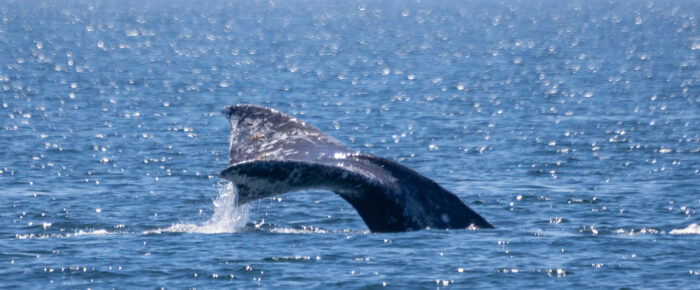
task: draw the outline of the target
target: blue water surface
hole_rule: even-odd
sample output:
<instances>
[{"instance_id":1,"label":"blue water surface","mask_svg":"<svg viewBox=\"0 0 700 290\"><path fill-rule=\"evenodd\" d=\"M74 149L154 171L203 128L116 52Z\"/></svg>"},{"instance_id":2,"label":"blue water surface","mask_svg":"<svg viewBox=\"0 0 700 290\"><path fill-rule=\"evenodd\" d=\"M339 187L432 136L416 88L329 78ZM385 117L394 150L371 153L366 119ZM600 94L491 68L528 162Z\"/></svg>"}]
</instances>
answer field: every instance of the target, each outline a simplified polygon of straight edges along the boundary
<instances>
[{"instance_id":1,"label":"blue water surface","mask_svg":"<svg viewBox=\"0 0 700 290\"><path fill-rule=\"evenodd\" d=\"M700 277L700 88L698 1L233 1L0 1L0 288L248 288L252 287L377 288L618 288L698 288ZM392 159L434 179L495 225L495 230L425 230L403 233L371 233L354 210L335 194L323 191L296 192L235 208L235 189L217 176L227 166L229 125L219 111L236 102L269 106L310 123L356 150Z\"/></svg>"}]
</instances>

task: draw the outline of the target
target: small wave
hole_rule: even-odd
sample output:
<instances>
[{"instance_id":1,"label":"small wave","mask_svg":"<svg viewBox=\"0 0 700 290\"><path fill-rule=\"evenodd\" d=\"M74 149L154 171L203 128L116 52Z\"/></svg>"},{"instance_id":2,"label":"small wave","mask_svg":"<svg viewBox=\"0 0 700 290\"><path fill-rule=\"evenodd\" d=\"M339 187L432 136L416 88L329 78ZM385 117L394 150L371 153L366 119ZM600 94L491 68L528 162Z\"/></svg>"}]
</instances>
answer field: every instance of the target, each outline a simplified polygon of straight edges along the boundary
<instances>
[{"instance_id":1,"label":"small wave","mask_svg":"<svg viewBox=\"0 0 700 290\"><path fill-rule=\"evenodd\" d=\"M174 224L166 228L149 231L144 231L143 234L180 233L200 233L207 234L230 233L238 232L244 228L248 219L249 211L247 206L238 206L237 201L238 193L236 188L231 182L223 184L219 184L219 195L214 201L215 210L211 219L200 225L194 224Z\"/></svg>"},{"instance_id":2,"label":"small wave","mask_svg":"<svg viewBox=\"0 0 700 290\"><path fill-rule=\"evenodd\" d=\"M15 238L20 240L31 239L39 239L56 238L60 238L67 237L68 233L67 235L63 234L35 234L31 233L33 234L15 234Z\"/></svg>"},{"instance_id":3,"label":"small wave","mask_svg":"<svg viewBox=\"0 0 700 290\"><path fill-rule=\"evenodd\" d=\"M109 232L104 229L100 229L96 230L79 230L73 234L69 233L61 234L33 234L35 233L27 234L16 234L14 238L23 240L26 239L36 239L59 238L65 238L81 236L88 236L92 235L99 236L103 235L116 234L116 232Z\"/></svg>"},{"instance_id":4,"label":"small wave","mask_svg":"<svg viewBox=\"0 0 700 290\"><path fill-rule=\"evenodd\" d=\"M691 224L687 227L682 229L675 229L670 231L669 233L675 235L679 235L696 234L700 234L700 225L696 224Z\"/></svg>"},{"instance_id":5,"label":"small wave","mask_svg":"<svg viewBox=\"0 0 700 290\"><path fill-rule=\"evenodd\" d=\"M327 231L319 228L308 227L310 228L295 229L293 228L274 228L270 230L271 232L285 234L324 234L328 233Z\"/></svg>"},{"instance_id":6,"label":"small wave","mask_svg":"<svg viewBox=\"0 0 700 290\"><path fill-rule=\"evenodd\" d=\"M80 230L74 233L73 236L95 235L102 235L115 234L104 229L98 229L100 230L96 230L86 231Z\"/></svg>"},{"instance_id":7,"label":"small wave","mask_svg":"<svg viewBox=\"0 0 700 290\"><path fill-rule=\"evenodd\" d=\"M614 231L616 234L626 236L644 235L648 234L652 235L661 234L665 234L665 232L664 231L652 228L630 229L625 229L621 228Z\"/></svg>"}]
</instances>

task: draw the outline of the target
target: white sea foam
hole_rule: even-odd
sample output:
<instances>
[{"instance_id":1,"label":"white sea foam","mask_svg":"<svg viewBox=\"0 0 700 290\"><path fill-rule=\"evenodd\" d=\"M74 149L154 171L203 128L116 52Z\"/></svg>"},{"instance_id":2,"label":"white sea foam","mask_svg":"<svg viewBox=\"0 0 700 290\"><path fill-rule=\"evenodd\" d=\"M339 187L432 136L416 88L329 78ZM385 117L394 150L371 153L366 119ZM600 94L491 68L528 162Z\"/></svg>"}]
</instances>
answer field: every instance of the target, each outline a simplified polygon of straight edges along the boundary
<instances>
[{"instance_id":1,"label":"white sea foam","mask_svg":"<svg viewBox=\"0 0 700 290\"><path fill-rule=\"evenodd\" d=\"M309 227L309 228L296 229L292 228L274 228L270 230L271 232L283 234L326 234L327 232L328 231L318 228Z\"/></svg>"},{"instance_id":2,"label":"white sea foam","mask_svg":"<svg viewBox=\"0 0 700 290\"><path fill-rule=\"evenodd\" d=\"M107 230L103 229L98 229L96 230L89 230L87 231L79 230L72 235L75 236L94 235L102 235L115 234L112 232L108 232ZM71 235L66 235L69 236Z\"/></svg>"},{"instance_id":3,"label":"white sea foam","mask_svg":"<svg viewBox=\"0 0 700 290\"><path fill-rule=\"evenodd\" d=\"M145 231L144 234L159 234L165 232L175 232L198 233L210 234L225 233L231 233L241 231L245 226L247 222L249 214L249 210L247 206L238 206L237 201L238 193L236 188L231 182L223 184L219 184L219 195L213 202L215 208L214 213L211 219L200 225L194 224L174 224L167 228L150 231Z\"/></svg>"},{"instance_id":4,"label":"white sea foam","mask_svg":"<svg viewBox=\"0 0 700 290\"><path fill-rule=\"evenodd\" d=\"M680 229L675 229L670 231L669 233L672 234L676 235L695 234L700 234L700 225L696 224L690 224L688 227Z\"/></svg>"},{"instance_id":5,"label":"white sea foam","mask_svg":"<svg viewBox=\"0 0 700 290\"><path fill-rule=\"evenodd\" d=\"M113 234L117 234L117 232L109 232L104 229L99 229L95 230L79 230L72 234L68 233L34 234L35 233L27 234L16 234L15 237L17 239L36 239L59 238L66 238L82 236L99 236Z\"/></svg>"}]
</instances>

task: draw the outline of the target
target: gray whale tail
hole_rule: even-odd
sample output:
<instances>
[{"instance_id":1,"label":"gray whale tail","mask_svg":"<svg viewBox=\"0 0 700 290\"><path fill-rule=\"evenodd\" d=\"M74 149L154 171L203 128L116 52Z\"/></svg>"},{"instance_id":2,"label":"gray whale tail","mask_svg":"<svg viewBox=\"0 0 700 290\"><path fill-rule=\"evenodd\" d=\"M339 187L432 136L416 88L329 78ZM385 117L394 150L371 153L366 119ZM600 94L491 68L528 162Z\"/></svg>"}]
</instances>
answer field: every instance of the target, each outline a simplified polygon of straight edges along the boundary
<instances>
[{"instance_id":1,"label":"gray whale tail","mask_svg":"<svg viewBox=\"0 0 700 290\"><path fill-rule=\"evenodd\" d=\"M221 172L220 176L235 183L239 192L239 203L243 204L251 201L284 193L309 189L329 190L337 194L353 206L372 232L395 232L433 228L443 229L452 228L493 228L485 219L465 205L457 196L443 188L433 181L402 165L384 158L354 152L335 139L315 128L290 116L268 108L250 105L235 105L224 108L222 112L230 121L232 128L230 139L230 166Z\"/></svg>"}]
</instances>

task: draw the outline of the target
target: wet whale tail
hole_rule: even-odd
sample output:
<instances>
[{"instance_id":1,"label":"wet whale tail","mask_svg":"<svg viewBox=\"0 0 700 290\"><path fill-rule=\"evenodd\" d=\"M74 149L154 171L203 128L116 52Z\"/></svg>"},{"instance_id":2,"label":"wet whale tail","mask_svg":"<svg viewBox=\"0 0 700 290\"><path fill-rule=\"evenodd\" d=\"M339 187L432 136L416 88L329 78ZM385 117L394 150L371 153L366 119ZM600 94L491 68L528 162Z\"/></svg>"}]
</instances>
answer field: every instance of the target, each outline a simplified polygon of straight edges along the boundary
<instances>
[{"instance_id":1,"label":"wet whale tail","mask_svg":"<svg viewBox=\"0 0 700 290\"><path fill-rule=\"evenodd\" d=\"M250 105L235 105L224 108L222 112L230 121L232 128L230 139L230 166L221 172L220 176L235 183L239 191L239 203L243 204L255 200L289 192L311 189L329 190L337 194L353 206L370 230L374 232L394 232L432 228L444 229L451 228L493 228L485 219L465 205L458 197L431 180L406 167L387 159L370 155L356 153L338 141L315 128L290 116L268 108Z\"/></svg>"}]
</instances>

